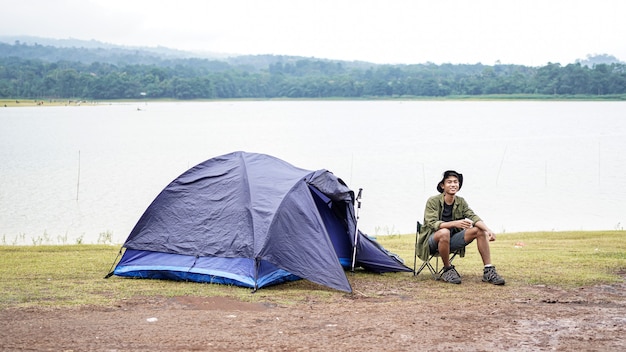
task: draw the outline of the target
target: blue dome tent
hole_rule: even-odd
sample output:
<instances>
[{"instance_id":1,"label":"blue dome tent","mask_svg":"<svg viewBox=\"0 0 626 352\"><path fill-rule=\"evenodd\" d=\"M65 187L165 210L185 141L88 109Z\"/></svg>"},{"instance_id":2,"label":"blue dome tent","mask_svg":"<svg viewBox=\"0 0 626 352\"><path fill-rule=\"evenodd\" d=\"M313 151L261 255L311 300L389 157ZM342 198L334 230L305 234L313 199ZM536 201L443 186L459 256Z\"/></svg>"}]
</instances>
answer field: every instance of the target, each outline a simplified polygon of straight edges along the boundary
<instances>
[{"instance_id":1,"label":"blue dome tent","mask_svg":"<svg viewBox=\"0 0 626 352\"><path fill-rule=\"evenodd\" d=\"M266 286L303 278L328 287L349 292L353 291L344 272L352 263L353 246L357 234L356 266L378 273L411 270L390 254L380 245L357 230L354 208L355 196L342 180L326 170L311 171L298 168L282 160L268 155L242 152L235 152L207 160L186 171L164 188L145 211L123 245L124 251L122 257L110 275L129 277L182 280L237 285L256 289Z\"/></svg>"}]
</instances>

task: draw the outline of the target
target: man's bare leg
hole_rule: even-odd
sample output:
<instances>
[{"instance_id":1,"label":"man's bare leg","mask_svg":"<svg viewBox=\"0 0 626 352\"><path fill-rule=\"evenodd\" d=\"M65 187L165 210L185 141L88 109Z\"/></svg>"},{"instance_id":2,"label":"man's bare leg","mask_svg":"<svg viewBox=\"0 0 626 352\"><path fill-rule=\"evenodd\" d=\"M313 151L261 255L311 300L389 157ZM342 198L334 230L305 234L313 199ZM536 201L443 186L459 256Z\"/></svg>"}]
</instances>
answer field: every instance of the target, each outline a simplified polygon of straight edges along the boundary
<instances>
[{"instance_id":1,"label":"man's bare leg","mask_svg":"<svg viewBox=\"0 0 626 352\"><path fill-rule=\"evenodd\" d=\"M433 237L434 241L438 244L438 249L439 255L443 263L444 267L450 267L450 231L447 229L440 229L434 233Z\"/></svg>"}]
</instances>

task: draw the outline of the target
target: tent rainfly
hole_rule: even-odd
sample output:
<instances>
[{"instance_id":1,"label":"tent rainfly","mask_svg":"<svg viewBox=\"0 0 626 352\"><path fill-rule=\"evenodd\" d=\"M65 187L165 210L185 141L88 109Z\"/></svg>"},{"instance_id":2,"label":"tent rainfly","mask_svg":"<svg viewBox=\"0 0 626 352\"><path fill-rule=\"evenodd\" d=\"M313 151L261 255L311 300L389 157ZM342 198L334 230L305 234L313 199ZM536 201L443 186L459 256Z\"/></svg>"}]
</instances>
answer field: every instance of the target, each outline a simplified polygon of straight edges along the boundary
<instances>
[{"instance_id":1,"label":"tent rainfly","mask_svg":"<svg viewBox=\"0 0 626 352\"><path fill-rule=\"evenodd\" d=\"M234 152L207 160L186 171L165 187L144 212L120 250L122 257L108 277L112 275L127 277L180 280L237 285L257 289L266 286L303 278L328 287L348 292L352 291L344 271L354 265L373 272L412 271L379 244L358 230L354 206L355 196L342 180L326 170L311 171L302 169L269 155L243 152ZM356 263L352 262L356 242Z\"/></svg>"}]
</instances>

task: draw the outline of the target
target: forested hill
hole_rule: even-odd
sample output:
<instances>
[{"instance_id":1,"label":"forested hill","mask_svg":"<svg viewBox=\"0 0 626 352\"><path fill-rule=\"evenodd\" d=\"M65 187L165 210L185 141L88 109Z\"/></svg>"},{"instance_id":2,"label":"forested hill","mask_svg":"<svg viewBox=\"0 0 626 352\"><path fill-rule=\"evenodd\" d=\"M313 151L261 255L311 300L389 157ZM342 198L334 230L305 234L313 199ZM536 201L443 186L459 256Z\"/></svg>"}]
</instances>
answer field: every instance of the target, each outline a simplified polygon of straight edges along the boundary
<instances>
[{"instance_id":1,"label":"forested hill","mask_svg":"<svg viewBox=\"0 0 626 352\"><path fill-rule=\"evenodd\" d=\"M364 62L352 62L288 56L261 55L220 58L162 48L86 47L61 47L49 45L0 42L0 98L45 99L157 99L162 98L189 99L272 98L327 98L426 97L500 95L536 95L620 97L626 94L626 65L607 55L601 56L605 63L596 64L584 62L564 65L553 63L540 67L532 67L517 65L458 65L448 64L380 65Z\"/></svg>"}]
</instances>

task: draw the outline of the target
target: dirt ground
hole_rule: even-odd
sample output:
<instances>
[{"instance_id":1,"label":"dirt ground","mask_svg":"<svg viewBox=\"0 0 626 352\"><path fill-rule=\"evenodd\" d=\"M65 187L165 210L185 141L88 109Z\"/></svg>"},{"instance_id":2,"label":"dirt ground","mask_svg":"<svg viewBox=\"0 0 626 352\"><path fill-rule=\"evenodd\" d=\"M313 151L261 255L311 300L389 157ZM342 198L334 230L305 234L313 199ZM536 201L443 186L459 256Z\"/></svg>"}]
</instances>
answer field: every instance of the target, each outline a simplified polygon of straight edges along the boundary
<instances>
[{"instance_id":1,"label":"dirt ground","mask_svg":"<svg viewBox=\"0 0 626 352\"><path fill-rule=\"evenodd\" d=\"M471 299L428 299L424 281L397 288L375 287L354 287L354 294L333 294L328 298L312 295L294 304L283 304L275 302L247 303L224 297L135 298L104 307L56 308L11 308L0 311L0 350L7 351L362 351L554 351L626 351L626 283L572 289L568 290L543 286L497 287L476 281L460 285L449 285L450 296L463 295L465 284L473 292L485 292L487 297L492 290L510 290L499 299L484 299L482 293Z\"/></svg>"}]
</instances>

